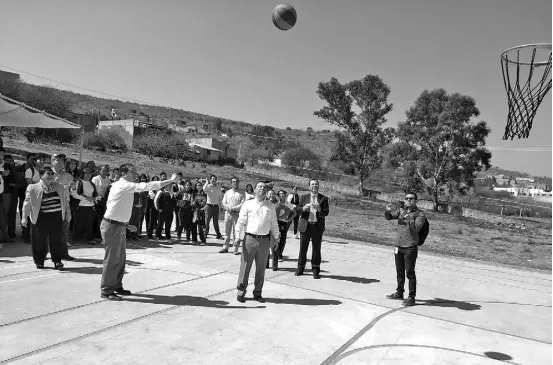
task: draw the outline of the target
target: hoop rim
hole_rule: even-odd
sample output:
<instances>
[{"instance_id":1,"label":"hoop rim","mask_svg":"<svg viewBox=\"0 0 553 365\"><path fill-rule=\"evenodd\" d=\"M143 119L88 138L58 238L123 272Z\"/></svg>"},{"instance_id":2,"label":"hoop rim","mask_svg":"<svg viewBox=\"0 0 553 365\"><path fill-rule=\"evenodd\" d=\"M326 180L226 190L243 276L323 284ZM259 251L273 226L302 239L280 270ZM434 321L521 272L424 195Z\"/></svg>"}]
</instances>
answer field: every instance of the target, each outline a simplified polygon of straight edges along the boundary
<instances>
[{"instance_id":1,"label":"hoop rim","mask_svg":"<svg viewBox=\"0 0 553 365\"><path fill-rule=\"evenodd\" d=\"M533 44L528 44L516 46L505 50L502 52L501 57L502 61L504 61L508 64L522 65L527 66L545 66L551 63L549 61L545 61L530 63L532 62L523 62L511 60L506 57L506 55L516 50L533 47L540 49L547 49L552 50L552 43L535 43Z\"/></svg>"}]
</instances>

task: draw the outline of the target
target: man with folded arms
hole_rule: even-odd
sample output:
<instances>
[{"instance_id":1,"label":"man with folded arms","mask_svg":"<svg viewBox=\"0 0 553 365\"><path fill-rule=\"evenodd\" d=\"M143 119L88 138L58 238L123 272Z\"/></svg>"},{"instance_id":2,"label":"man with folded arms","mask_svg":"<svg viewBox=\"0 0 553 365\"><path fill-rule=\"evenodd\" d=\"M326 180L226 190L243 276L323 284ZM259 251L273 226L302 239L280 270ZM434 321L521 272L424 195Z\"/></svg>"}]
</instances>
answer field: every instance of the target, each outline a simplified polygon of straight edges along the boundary
<instances>
[{"instance_id":1,"label":"man with folded arms","mask_svg":"<svg viewBox=\"0 0 553 365\"><path fill-rule=\"evenodd\" d=\"M106 205L106 210L100 228L103 241L105 248L105 253L101 283L101 297L110 300L118 300L122 299L116 294L127 295L131 295L130 291L123 288L122 281L125 269L126 257L126 232L128 227L130 231L136 231L136 227L128 225L128 222L131 217L134 195L135 192L139 192L153 190L158 190L162 187L177 181L177 175L173 174L171 180L157 181L146 183L135 183L137 175L135 167L131 164L124 164L118 169L121 175L120 179L111 185Z\"/></svg>"},{"instance_id":2,"label":"man with folded arms","mask_svg":"<svg viewBox=\"0 0 553 365\"><path fill-rule=\"evenodd\" d=\"M241 208L235 229L236 238L242 241L242 252L240 269L237 286L238 291L237 300L243 303L245 302L245 295L248 284L249 273L255 260L256 266L253 295L256 301L263 303L262 290L264 282L265 272L265 265L267 261L270 247L275 248L279 240L279 231L275 207L274 204L266 199L266 184L261 181L256 184L255 194L255 198L244 202ZM243 233L245 233L244 239L242 239Z\"/></svg>"}]
</instances>

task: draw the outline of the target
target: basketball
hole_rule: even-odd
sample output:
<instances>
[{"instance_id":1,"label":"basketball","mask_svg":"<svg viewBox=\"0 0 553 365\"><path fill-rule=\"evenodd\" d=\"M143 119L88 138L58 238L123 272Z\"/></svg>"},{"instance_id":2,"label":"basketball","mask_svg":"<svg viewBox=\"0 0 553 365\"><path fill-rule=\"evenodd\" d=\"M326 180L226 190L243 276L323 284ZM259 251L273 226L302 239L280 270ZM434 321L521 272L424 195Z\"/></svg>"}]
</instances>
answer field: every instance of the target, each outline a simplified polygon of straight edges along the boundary
<instances>
[{"instance_id":1,"label":"basketball","mask_svg":"<svg viewBox=\"0 0 553 365\"><path fill-rule=\"evenodd\" d=\"M295 10L293 6L289 4L279 4L273 9L272 16L272 20L274 25L279 29L285 31L291 29L295 24L297 20L297 15Z\"/></svg>"}]
</instances>

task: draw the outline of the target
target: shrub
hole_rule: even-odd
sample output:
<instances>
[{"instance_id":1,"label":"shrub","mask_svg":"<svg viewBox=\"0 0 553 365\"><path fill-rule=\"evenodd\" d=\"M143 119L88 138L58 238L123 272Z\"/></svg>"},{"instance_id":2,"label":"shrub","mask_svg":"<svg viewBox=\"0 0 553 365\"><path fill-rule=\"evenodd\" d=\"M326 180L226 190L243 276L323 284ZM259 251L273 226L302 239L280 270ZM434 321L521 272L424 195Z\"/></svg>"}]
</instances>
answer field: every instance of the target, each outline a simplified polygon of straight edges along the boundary
<instances>
[{"instance_id":1,"label":"shrub","mask_svg":"<svg viewBox=\"0 0 553 365\"><path fill-rule=\"evenodd\" d=\"M101 151L105 151L109 149L112 149L124 151L128 149L125 141L117 132L108 130L106 131L100 131L98 135L96 135L93 133L89 133L85 134L84 141L84 148L95 148Z\"/></svg>"}]
</instances>

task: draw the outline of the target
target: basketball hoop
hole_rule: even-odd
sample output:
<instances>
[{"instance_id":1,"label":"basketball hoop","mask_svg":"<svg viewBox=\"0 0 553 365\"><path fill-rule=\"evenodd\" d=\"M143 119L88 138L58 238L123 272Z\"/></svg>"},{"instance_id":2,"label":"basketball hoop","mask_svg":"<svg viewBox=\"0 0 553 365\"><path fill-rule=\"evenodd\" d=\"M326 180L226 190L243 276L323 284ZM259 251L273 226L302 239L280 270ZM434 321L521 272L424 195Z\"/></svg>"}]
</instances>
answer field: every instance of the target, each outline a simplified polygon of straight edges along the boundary
<instances>
[{"instance_id":1,"label":"basketball hoop","mask_svg":"<svg viewBox=\"0 0 553 365\"><path fill-rule=\"evenodd\" d=\"M537 109L552 86L551 74L552 62L552 44L541 43L517 46L506 50L501 54L501 63L504 82L508 98L508 112L507 123L503 140L518 138L528 138Z\"/></svg>"}]
</instances>

